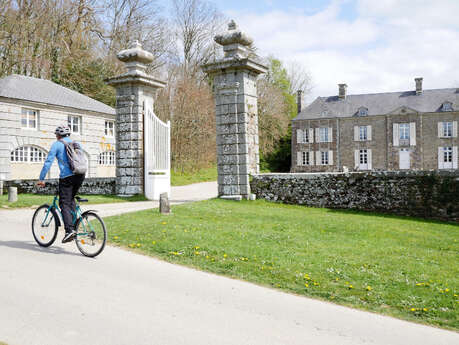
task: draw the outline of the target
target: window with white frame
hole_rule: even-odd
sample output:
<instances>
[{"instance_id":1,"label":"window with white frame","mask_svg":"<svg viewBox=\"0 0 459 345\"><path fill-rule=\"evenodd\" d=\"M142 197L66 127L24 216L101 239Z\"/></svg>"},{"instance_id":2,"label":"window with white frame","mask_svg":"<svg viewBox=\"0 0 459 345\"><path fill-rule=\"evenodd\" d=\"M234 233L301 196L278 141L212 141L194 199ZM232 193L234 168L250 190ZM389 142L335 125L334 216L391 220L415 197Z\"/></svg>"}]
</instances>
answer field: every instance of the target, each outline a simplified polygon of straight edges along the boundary
<instances>
[{"instance_id":1,"label":"window with white frame","mask_svg":"<svg viewBox=\"0 0 459 345\"><path fill-rule=\"evenodd\" d=\"M446 163L452 163L453 161L453 148L451 147L443 147L443 162Z\"/></svg>"},{"instance_id":2,"label":"window with white frame","mask_svg":"<svg viewBox=\"0 0 459 345\"><path fill-rule=\"evenodd\" d=\"M442 105L442 111L450 111L454 110L452 108L452 103L450 102L444 102Z\"/></svg>"},{"instance_id":3,"label":"window with white frame","mask_svg":"<svg viewBox=\"0 0 459 345\"><path fill-rule=\"evenodd\" d=\"M21 127L27 129L37 129L38 125L38 112L37 110L29 109L24 109L23 107L21 117Z\"/></svg>"},{"instance_id":4,"label":"window with white frame","mask_svg":"<svg viewBox=\"0 0 459 345\"><path fill-rule=\"evenodd\" d=\"M105 121L105 136L110 137L114 137L114 121Z\"/></svg>"},{"instance_id":5,"label":"window with white frame","mask_svg":"<svg viewBox=\"0 0 459 345\"><path fill-rule=\"evenodd\" d=\"M37 147L31 146L22 146L17 148L11 152L11 156L10 158L11 162L17 162L22 163L20 162L37 163L42 163L45 161L47 154L45 151Z\"/></svg>"},{"instance_id":6,"label":"window with white frame","mask_svg":"<svg viewBox=\"0 0 459 345\"><path fill-rule=\"evenodd\" d=\"M359 140L362 141L366 141L368 138L368 131L367 126L359 126Z\"/></svg>"},{"instance_id":7,"label":"window with white frame","mask_svg":"<svg viewBox=\"0 0 459 345\"><path fill-rule=\"evenodd\" d=\"M399 124L399 136L400 140L409 140L410 138L410 124L408 123L403 123Z\"/></svg>"},{"instance_id":8,"label":"window with white frame","mask_svg":"<svg viewBox=\"0 0 459 345\"><path fill-rule=\"evenodd\" d=\"M115 151L106 151L99 154L99 165L112 166L114 166L116 161L115 156Z\"/></svg>"},{"instance_id":9,"label":"window with white frame","mask_svg":"<svg viewBox=\"0 0 459 345\"><path fill-rule=\"evenodd\" d=\"M301 142L305 143L309 143L309 133L308 129L304 129L302 133L303 133L303 139L302 137L303 141Z\"/></svg>"},{"instance_id":10,"label":"window with white frame","mask_svg":"<svg viewBox=\"0 0 459 345\"><path fill-rule=\"evenodd\" d=\"M321 151L321 165L328 165L329 163L329 152L327 151Z\"/></svg>"},{"instance_id":11,"label":"window with white frame","mask_svg":"<svg viewBox=\"0 0 459 345\"><path fill-rule=\"evenodd\" d=\"M68 125L70 129L71 133L76 134L81 134L81 117L79 116L68 115Z\"/></svg>"},{"instance_id":12,"label":"window with white frame","mask_svg":"<svg viewBox=\"0 0 459 345\"><path fill-rule=\"evenodd\" d=\"M328 142L329 140L329 136L328 127L321 127L320 126L319 133L320 142Z\"/></svg>"},{"instance_id":13,"label":"window with white frame","mask_svg":"<svg viewBox=\"0 0 459 345\"><path fill-rule=\"evenodd\" d=\"M359 161L360 165L368 165L368 151L365 149L361 150L359 150Z\"/></svg>"},{"instance_id":14,"label":"window with white frame","mask_svg":"<svg viewBox=\"0 0 459 345\"><path fill-rule=\"evenodd\" d=\"M443 122L442 125L442 137L452 137L453 133L453 123L451 122Z\"/></svg>"},{"instance_id":15,"label":"window with white frame","mask_svg":"<svg viewBox=\"0 0 459 345\"><path fill-rule=\"evenodd\" d=\"M302 152L302 165L310 165L310 152Z\"/></svg>"}]
</instances>

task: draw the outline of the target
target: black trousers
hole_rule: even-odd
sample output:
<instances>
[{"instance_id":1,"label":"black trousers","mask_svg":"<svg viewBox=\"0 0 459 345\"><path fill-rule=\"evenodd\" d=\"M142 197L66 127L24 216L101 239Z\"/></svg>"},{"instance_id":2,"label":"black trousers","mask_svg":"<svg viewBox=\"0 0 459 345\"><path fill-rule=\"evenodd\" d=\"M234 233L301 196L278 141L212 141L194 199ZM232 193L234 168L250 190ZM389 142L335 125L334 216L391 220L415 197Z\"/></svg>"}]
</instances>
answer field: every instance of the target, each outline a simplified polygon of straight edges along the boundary
<instances>
[{"instance_id":1,"label":"black trousers","mask_svg":"<svg viewBox=\"0 0 459 345\"><path fill-rule=\"evenodd\" d=\"M82 184L85 178L85 175L73 175L59 180L59 206L61 210L65 229L66 233L75 230L73 222L73 215L76 211L76 206L74 198Z\"/></svg>"}]
</instances>

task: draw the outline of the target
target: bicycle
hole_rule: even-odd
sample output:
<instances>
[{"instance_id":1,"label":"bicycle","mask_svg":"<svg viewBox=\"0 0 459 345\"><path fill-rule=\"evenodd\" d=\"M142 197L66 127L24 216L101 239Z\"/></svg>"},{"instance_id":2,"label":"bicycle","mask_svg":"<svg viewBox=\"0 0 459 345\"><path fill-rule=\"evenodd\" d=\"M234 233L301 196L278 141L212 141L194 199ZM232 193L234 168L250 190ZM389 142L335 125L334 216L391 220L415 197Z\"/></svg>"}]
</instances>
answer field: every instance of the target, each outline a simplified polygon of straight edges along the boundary
<instances>
[{"instance_id":1,"label":"bicycle","mask_svg":"<svg viewBox=\"0 0 459 345\"><path fill-rule=\"evenodd\" d=\"M78 249L82 254L88 257L94 257L100 254L103 250L105 246L107 237L107 233L105 225L103 221L97 214L95 210L90 210L83 212L80 207L80 202L86 202L89 200L77 196L75 197L76 207L76 212L72 211L73 219L73 223L76 231L75 242ZM62 214L58 204L59 195L59 191L57 188L52 204L44 204L38 207L33 216L32 221L32 233L36 242L43 247L48 247L52 245L56 239L58 233L58 229L62 224Z\"/></svg>"}]
</instances>

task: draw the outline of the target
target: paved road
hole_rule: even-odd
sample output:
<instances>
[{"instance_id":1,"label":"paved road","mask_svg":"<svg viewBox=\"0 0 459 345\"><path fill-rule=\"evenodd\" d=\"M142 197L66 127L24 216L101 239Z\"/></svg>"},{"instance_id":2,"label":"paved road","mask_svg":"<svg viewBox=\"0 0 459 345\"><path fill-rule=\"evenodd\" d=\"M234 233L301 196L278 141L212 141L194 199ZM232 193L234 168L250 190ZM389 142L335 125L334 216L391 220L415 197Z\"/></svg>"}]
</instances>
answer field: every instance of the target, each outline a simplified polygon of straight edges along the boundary
<instances>
[{"instance_id":1,"label":"paved road","mask_svg":"<svg viewBox=\"0 0 459 345\"><path fill-rule=\"evenodd\" d=\"M289 294L167 263L110 246L97 259L89 259L80 255L73 244L57 244L48 249L41 249L33 242L29 227L32 210L1 210L0 215L0 339L11 345L123 345L132 344L177 345L181 344L296 345L348 345L370 344L385 345L410 344L459 345L459 334L360 311ZM178 202L215 196L216 183L209 183L172 189L172 199ZM123 204L122 211L154 207L153 202ZM103 215L109 215L120 212L119 205L97 206Z\"/></svg>"}]
</instances>

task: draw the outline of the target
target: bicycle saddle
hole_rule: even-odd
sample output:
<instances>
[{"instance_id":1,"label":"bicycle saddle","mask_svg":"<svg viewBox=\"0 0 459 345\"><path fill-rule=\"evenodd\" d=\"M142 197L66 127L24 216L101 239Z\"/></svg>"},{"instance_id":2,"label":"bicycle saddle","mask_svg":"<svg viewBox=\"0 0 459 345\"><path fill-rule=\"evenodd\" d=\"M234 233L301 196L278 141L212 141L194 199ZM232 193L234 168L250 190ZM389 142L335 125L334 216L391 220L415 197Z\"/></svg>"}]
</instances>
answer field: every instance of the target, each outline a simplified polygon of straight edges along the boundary
<instances>
[{"instance_id":1,"label":"bicycle saddle","mask_svg":"<svg viewBox=\"0 0 459 345\"><path fill-rule=\"evenodd\" d=\"M75 199L79 202L88 202L88 199L84 199L78 196L76 196Z\"/></svg>"}]
</instances>

